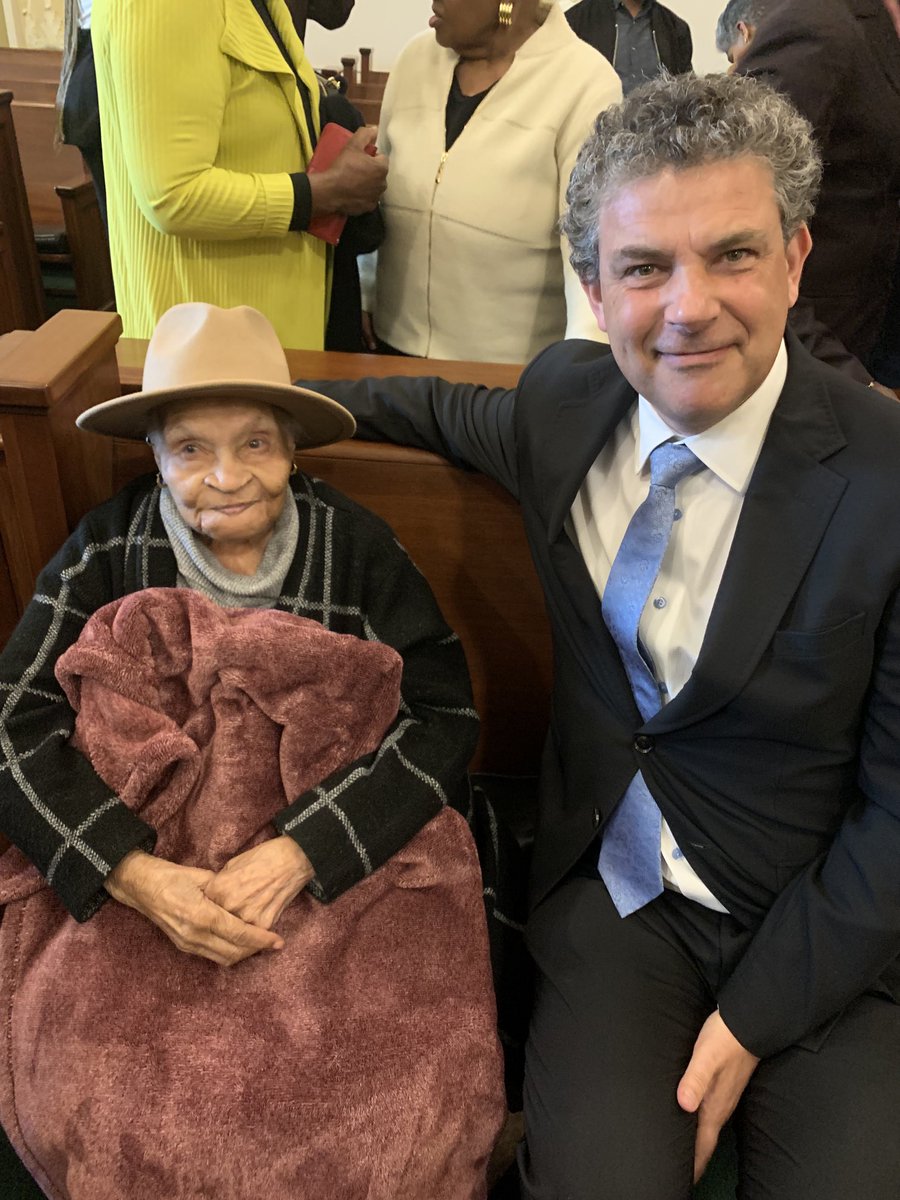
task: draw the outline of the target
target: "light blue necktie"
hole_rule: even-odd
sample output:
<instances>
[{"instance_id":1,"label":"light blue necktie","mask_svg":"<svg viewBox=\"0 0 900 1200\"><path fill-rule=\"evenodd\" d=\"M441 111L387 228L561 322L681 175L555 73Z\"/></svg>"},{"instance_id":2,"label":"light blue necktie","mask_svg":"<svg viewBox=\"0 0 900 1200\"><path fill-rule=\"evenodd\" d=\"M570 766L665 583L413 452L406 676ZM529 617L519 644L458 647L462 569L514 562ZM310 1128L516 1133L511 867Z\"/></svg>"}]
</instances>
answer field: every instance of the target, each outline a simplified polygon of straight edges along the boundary
<instances>
[{"instance_id":1,"label":"light blue necktie","mask_svg":"<svg viewBox=\"0 0 900 1200\"><path fill-rule=\"evenodd\" d=\"M685 444L664 443L650 454L651 483L648 496L634 513L614 561L602 598L602 615L617 646L639 710L645 722L660 709L660 690L653 669L639 641L639 622L662 563L675 519L675 489L680 480L704 467ZM605 826L598 864L599 872L620 915L624 917L647 904L663 891L660 863L661 814L639 770Z\"/></svg>"}]
</instances>

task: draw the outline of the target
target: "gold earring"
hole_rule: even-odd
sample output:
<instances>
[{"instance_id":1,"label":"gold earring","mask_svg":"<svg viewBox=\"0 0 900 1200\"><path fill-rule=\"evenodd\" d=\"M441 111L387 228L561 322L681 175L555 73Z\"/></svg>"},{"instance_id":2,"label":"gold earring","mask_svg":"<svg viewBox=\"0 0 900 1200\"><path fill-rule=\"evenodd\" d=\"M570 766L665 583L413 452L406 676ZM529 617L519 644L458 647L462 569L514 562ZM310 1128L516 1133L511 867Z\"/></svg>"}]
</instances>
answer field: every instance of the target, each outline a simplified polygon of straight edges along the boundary
<instances>
[{"instance_id":1,"label":"gold earring","mask_svg":"<svg viewBox=\"0 0 900 1200\"><path fill-rule=\"evenodd\" d=\"M501 0L498 11L498 24L507 28L512 25L513 4L512 0Z\"/></svg>"},{"instance_id":2,"label":"gold earring","mask_svg":"<svg viewBox=\"0 0 900 1200\"><path fill-rule=\"evenodd\" d=\"M294 461L290 470L289 475L292 477L297 474L299 469L298 464Z\"/></svg>"},{"instance_id":3,"label":"gold earring","mask_svg":"<svg viewBox=\"0 0 900 1200\"><path fill-rule=\"evenodd\" d=\"M159 472L157 472L156 477L156 485L159 490L163 490L166 485Z\"/></svg>"}]
</instances>

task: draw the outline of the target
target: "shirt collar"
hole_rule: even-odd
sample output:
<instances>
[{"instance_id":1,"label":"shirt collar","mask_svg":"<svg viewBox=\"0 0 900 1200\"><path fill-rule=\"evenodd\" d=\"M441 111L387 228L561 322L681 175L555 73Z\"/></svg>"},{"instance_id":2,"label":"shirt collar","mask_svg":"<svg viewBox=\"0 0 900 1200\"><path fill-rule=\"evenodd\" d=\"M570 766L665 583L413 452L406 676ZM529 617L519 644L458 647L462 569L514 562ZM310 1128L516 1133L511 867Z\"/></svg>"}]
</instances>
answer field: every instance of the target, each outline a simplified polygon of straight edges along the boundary
<instances>
[{"instance_id":1,"label":"shirt collar","mask_svg":"<svg viewBox=\"0 0 900 1200\"><path fill-rule=\"evenodd\" d=\"M650 11L656 0L643 0L638 16L639 17L646 15ZM613 5L614 9L629 12L626 8L623 0L613 0ZM628 13L629 17L632 14Z\"/></svg>"},{"instance_id":2,"label":"shirt collar","mask_svg":"<svg viewBox=\"0 0 900 1200\"><path fill-rule=\"evenodd\" d=\"M741 406L708 429L698 434L682 438L673 431L648 401L641 395L634 414L632 427L635 435L635 471L638 475L645 469L650 455L656 447L673 438L687 444L701 462L737 493L745 493L763 443L771 417L784 385L788 363L786 347L783 340L770 371L760 386Z\"/></svg>"}]
</instances>

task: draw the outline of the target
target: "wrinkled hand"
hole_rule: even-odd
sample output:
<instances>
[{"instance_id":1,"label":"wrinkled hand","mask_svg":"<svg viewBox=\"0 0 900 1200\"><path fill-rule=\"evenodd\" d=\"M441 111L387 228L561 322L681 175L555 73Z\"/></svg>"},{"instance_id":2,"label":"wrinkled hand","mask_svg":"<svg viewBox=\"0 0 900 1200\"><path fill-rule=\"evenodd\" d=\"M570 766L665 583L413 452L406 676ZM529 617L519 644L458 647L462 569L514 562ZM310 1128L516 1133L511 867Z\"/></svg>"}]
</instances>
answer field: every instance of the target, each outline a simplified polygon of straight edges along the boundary
<instances>
[{"instance_id":1,"label":"wrinkled hand","mask_svg":"<svg viewBox=\"0 0 900 1200\"><path fill-rule=\"evenodd\" d=\"M247 922L218 905L206 895L206 889L214 877L213 872L179 865L137 850L129 853L110 874L105 883L106 889L114 899L138 911L160 929L182 952L206 958L220 965L230 966L263 950L281 950L284 940L266 929Z\"/></svg>"},{"instance_id":2,"label":"wrinkled hand","mask_svg":"<svg viewBox=\"0 0 900 1200\"><path fill-rule=\"evenodd\" d=\"M337 213L356 215L373 211L385 190L388 167L388 158L377 153L374 157L366 152L366 147L374 143L377 133L376 126L364 126L355 132L328 169L309 175L313 216Z\"/></svg>"},{"instance_id":3,"label":"wrinkled hand","mask_svg":"<svg viewBox=\"0 0 900 1200\"><path fill-rule=\"evenodd\" d=\"M232 858L210 879L205 888L206 896L217 905L245 921L266 930L272 929L284 910L313 877L315 872L307 856L292 838L282 834Z\"/></svg>"},{"instance_id":4,"label":"wrinkled hand","mask_svg":"<svg viewBox=\"0 0 900 1200\"><path fill-rule=\"evenodd\" d=\"M716 1146L721 1128L733 1112L759 1061L737 1041L716 1010L705 1022L695 1043L693 1055L677 1089L678 1102L683 1111L699 1113L695 1149L694 1182L700 1179Z\"/></svg>"}]
</instances>

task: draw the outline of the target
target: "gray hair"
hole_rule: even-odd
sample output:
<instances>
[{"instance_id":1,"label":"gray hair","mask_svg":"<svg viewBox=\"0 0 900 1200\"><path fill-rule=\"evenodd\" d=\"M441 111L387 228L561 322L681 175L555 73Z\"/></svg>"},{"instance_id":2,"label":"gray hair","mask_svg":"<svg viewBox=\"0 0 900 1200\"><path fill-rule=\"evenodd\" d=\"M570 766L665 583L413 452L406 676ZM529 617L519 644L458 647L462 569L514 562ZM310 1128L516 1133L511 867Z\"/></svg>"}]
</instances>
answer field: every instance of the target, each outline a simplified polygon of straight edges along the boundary
<instances>
[{"instance_id":1,"label":"gray hair","mask_svg":"<svg viewBox=\"0 0 900 1200\"><path fill-rule=\"evenodd\" d=\"M601 112L580 151L567 188L567 208L560 225L569 242L571 266L584 284L599 280L599 217L603 204L619 187L668 169L677 170L755 156L770 166L785 242L812 216L822 172L821 160L812 137L812 127L785 98L763 82L738 75L663 76L635 89L624 101Z\"/></svg>"},{"instance_id":2,"label":"gray hair","mask_svg":"<svg viewBox=\"0 0 900 1200\"><path fill-rule=\"evenodd\" d=\"M768 6L765 0L729 0L718 19L716 30L716 48L725 55L739 38L738 22L754 26L758 25Z\"/></svg>"}]
</instances>

